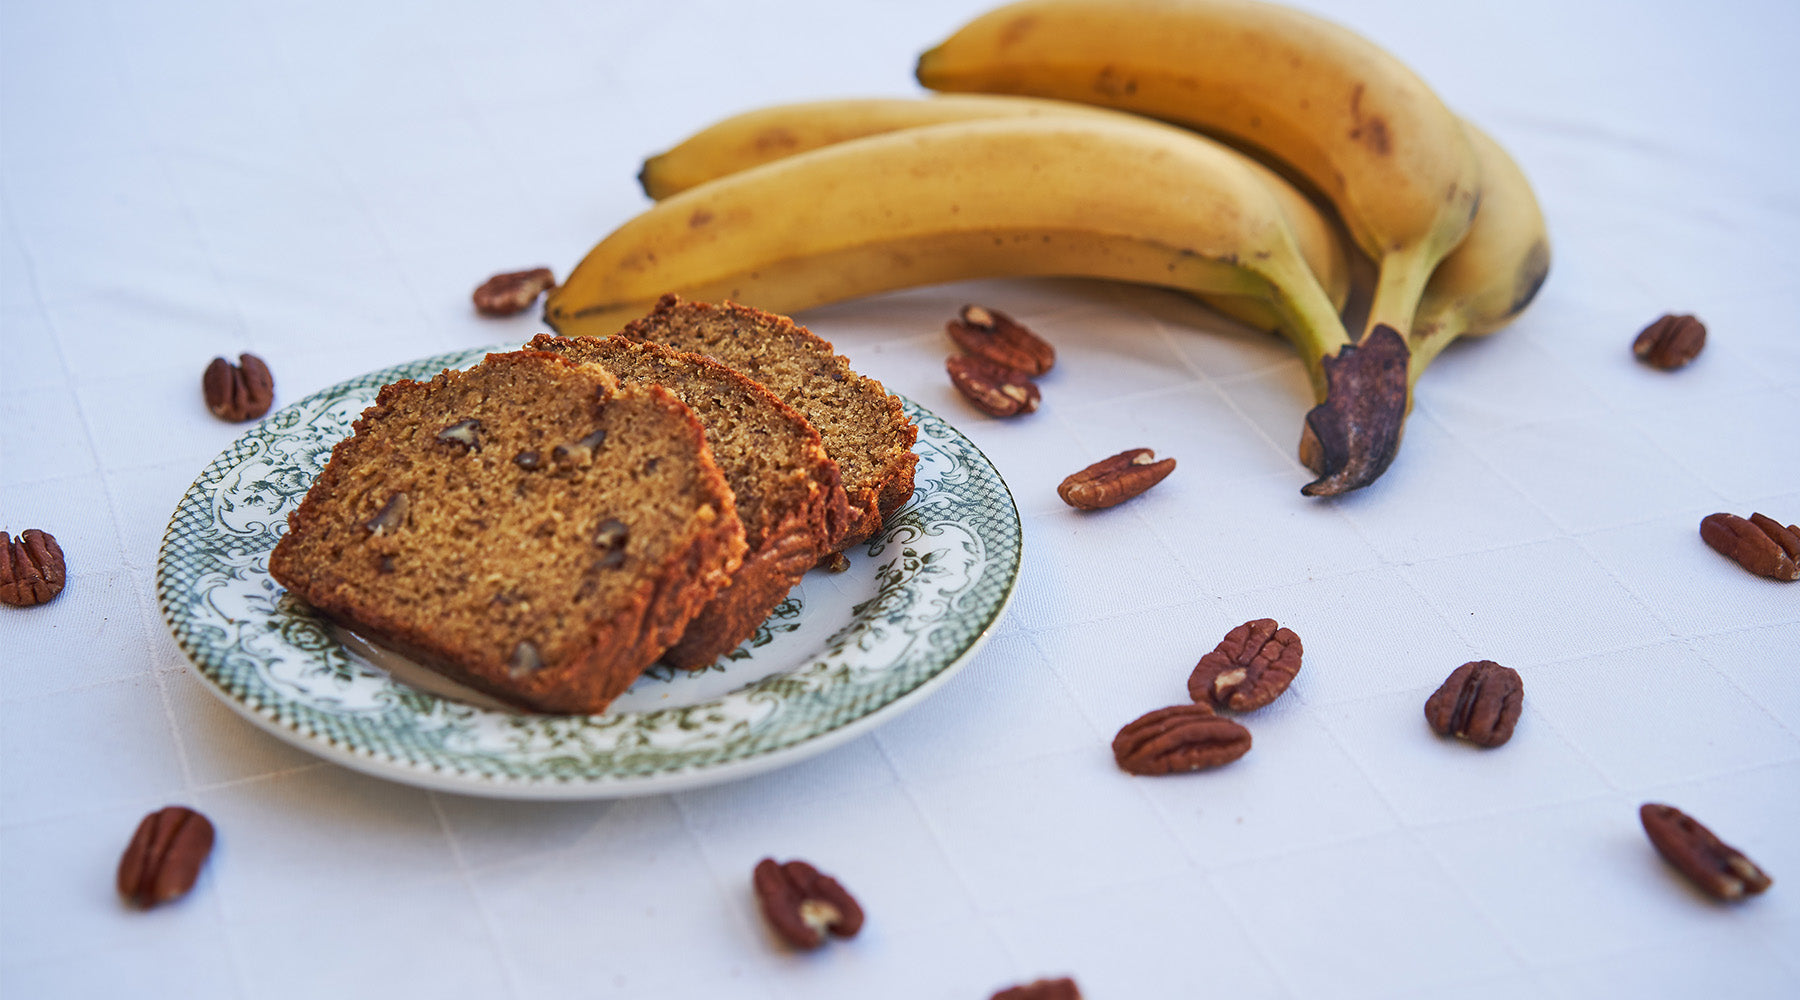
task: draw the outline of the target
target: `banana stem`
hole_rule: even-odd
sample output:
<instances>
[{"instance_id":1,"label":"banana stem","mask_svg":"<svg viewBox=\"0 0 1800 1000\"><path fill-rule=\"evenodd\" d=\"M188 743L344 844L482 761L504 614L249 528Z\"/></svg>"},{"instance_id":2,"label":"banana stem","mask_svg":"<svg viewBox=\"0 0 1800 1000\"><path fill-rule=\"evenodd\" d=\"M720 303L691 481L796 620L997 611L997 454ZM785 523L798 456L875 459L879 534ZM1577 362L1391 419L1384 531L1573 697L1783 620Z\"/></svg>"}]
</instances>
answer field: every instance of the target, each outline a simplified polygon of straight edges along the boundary
<instances>
[{"instance_id":1,"label":"banana stem","mask_svg":"<svg viewBox=\"0 0 1800 1000\"><path fill-rule=\"evenodd\" d=\"M1286 321L1283 326L1301 356L1313 387L1315 402L1323 402L1328 391L1324 360L1352 342L1329 297L1308 272L1303 279L1270 283L1274 304Z\"/></svg>"},{"instance_id":2,"label":"banana stem","mask_svg":"<svg viewBox=\"0 0 1800 1000\"><path fill-rule=\"evenodd\" d=\"M1381 258L1375 291L1363 332L1364 338L1378 326L1385 325L1404 334L1410 330L1426 285L1437 262L1436 255L1427 253L1425 247L1416 246L1402 251L1392 252Z\"/></svg>"},{"instance_id":3,"label":"banana stem","mask_svg":"<svg viewBox=\"0 0 1800 1000\"><path fill-rule=\"evenodd\" d=\"M1469 331L1472 325L1461 309L1434 316L1419 325L1407 339L1410 350L1408 382L1409 388L1417 383L1418 379L1435 358L1452 342Z\"/></svg>"}]
</instances>

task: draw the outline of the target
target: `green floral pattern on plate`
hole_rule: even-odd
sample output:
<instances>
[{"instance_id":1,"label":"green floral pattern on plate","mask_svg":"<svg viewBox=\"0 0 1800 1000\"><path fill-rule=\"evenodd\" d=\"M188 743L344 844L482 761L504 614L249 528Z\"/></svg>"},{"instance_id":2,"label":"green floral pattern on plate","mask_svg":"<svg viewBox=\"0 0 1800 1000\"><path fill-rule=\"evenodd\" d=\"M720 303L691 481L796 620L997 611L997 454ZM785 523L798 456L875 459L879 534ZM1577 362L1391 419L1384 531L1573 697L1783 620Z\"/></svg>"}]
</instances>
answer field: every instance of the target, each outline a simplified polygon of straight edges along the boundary
<instances>
[{"instance_id":1,"label":"green floral pattern on plate","mask_svg":"<svg viewBox=\"0 0 1800 1000\"><path fill-rule=\"evenodd\" d=\"M279 411L245 434L207 467L177 506L159 556L156 585L163 614L178 642L215 693L248 718L284 739L347 765L404 782L474 794L531 798L588 798L661 792L757 773L839 744L929 693L967 659L1001 614L1019 574L1021 536L1017 508L999 473L971 442L930 412L906 400L907 414L920 426L915 494L866 547L873 574L845 576L867 588L836 622L794 596L782 605L758 634L715 666L730 689L711 697L679 696L694 675L654 668L611 710L598 716L543 716L480 707L401 683L348 648L331 625L291 598L267 574L267 555L330 453L384 383L472 365L488 352L479 348L416 361L347 381ZM758 659L785 641L791 663L773 671ZM658 684L668 690L656 697L635 697Z\"/></svg>"}]
</instances>

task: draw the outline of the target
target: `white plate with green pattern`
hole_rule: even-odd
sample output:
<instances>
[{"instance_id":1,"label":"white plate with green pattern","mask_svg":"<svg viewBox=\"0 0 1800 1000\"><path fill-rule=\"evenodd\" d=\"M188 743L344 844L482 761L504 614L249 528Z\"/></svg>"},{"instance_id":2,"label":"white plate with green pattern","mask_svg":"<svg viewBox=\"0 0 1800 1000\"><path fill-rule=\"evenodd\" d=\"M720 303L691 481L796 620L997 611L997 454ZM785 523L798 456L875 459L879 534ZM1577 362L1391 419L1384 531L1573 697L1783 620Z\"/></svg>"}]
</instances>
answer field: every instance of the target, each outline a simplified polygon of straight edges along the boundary
<instances>
[{"instance_id":1,"label":"white plate with green pattern","mask_svg":"<svg viewBox=\"0 0 1800 1000\"><path fill-rule=\"evenodd\" d=\"M244 716L282 739L354 769L419 786L498 798L581 799L660 793L730 780L778 768L841 744L921 701L965 664L1002 615L1020 571L1021 537L1017 507L997 470L969 440L929 411L907 400L906 411L920 427L915 493L841 574L811 572L751 640L710 668L691 674L657 665L600 716L530 715L508 709L343 632L287 595L267 574L268 554L336 443L387 382L472 365L488 352L479 348L429 358L352 379L276 412L208 465L177 507L158 557L157 584L161 609L175 637L211 690Z\"/></svg>"}]
</instances>

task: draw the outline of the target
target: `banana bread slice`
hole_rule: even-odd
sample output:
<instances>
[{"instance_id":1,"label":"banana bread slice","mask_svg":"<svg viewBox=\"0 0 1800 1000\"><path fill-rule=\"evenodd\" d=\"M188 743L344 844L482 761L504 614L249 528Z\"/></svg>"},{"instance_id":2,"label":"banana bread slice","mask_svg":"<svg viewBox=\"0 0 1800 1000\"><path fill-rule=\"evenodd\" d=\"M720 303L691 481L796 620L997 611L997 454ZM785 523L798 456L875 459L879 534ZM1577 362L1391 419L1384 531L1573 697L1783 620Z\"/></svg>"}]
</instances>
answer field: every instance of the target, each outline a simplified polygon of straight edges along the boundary
<instances>
[{"instance_id":1,"label":"banana bread slice","mask_svg":"<svg viewBox=\"0 0 1800 1000\"><path fill-rule=\"evenodd\" d=\"M271 574L299 598L363 635L396 647L456 680L525 709L563 713L598 713L680 636L691 618L725 585L746 551L733 496L706 445L701 425L675 396L659 386L621 386L602 368L541 351L494 354L469 370L386 385L332 454L270 557Z\"/></svg>"},{"instance_id":2,"label":"banana bread slice","mask_svg":"<svg viewBox=\"0 0 1800 1000\"><path fill-rule=\"evenodd\" d=\"M804 416L819 431L828 454L837 461L850 508L850 526L833 547L840 551L868 538L911 496L917 457L911 450L918 430L905 416L899 399L887 393L878 381L856 374L830 344L787 318L733 303L713 304L683 301L673 294L663 296L651 313L627 325L620 335L710 357L755 379Z\"/></svg>"},{"instance_id":3,"label":"banana bread slice","mask_svg":"<svg viewBox=\"0 0 1800 1000\"><path fill-rule=\"evenodd\" d=\"M689 406L706 431L709 447L733 492L746 537L747 554L730 581L689 624L681 640L663 654L663 661L685 669L698 669L714 662L754 634L758 626L843 533L849 512L837 464L827 456L818 432L799 414L758 383L716 361L656 344L632 341L619 337L570 339L542 333L526 346L603 366L624 385L653 384L664 386Z\"/></svg>"}]
</instances>

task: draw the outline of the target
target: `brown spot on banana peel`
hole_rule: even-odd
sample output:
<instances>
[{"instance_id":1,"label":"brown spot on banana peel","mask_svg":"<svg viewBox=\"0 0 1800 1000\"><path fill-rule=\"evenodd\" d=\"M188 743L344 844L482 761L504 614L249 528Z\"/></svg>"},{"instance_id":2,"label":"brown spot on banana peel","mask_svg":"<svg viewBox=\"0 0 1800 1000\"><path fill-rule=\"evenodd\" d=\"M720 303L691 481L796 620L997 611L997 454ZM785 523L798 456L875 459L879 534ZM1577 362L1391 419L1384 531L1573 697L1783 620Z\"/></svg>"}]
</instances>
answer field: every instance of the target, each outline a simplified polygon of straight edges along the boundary
<instances>
[{"instance_id":1,"label":"brown spot on banana peel","mask_svg":"<svg viewBox=\"0 0 1800 1000\"><path fill-rule=\"evenodd\" d=\"M1138 85L1135 78L1121 74L1118 68L1109 64L1099 70L1092 85L1093 91L1109 99L1115 99L1135 94Z\"/></svg>"},{"instance_id":2,"label":"brown spot on banana peel","mask_svg":"<svg viewBox=\"0 0 1800 1000\"><path fill-rule=\"evenodd\" d=\"M1360 105L1366 87L1360 83L1352 90L1350 110L1354 124L1348 134L1348 138L1367 147L1376 155L1384 157L1390 154L1392 145L1388 125L1384 117L1378 115L1364 116Z\"/></svg>"},{"instance_id":3,"label":"brown spot on banana peel","mask_svg":"<svg viewBox=\"0 0 1800 1000\"><path fill-rule=\"evenodd\" d=\"M1036 26L1037 20L1035 16L1026 15L1014 19L1002 28L997 43L997 49L1004 50L1018 43L1030 35Z\"/></svg>"},{"instance_id":4,"label":"brown spot on banana peel","mask_svg":"<svg viewBox=\"0 0 1800 1000\"><path fill-rule=\"evenodd\" d=\"M788 128L781 126L771 126L757 133L752 141L752 147L760 154L767 154L778 151L786 152L797 149L800 144L798 137Z\"/></svg>"},{"instance_id":5,"label":"brown spot on banana peel","mask_svg":"<svg viewBox=\"0 0 1800 1000\"><path fill-rule=\"evenodd\" d=\"M1409 351L1406 341L1393 327L1380 323L1358 344L1344 347L1334 356L1323 359L1327 388L1326 400L1309 410L1302 439L1301 460L1320 473L1320 477L1302 488L1303 495L1333 496L1369 485L1385 471L1396 454L1407 406Z\"/></svg>"}]
</instances>

